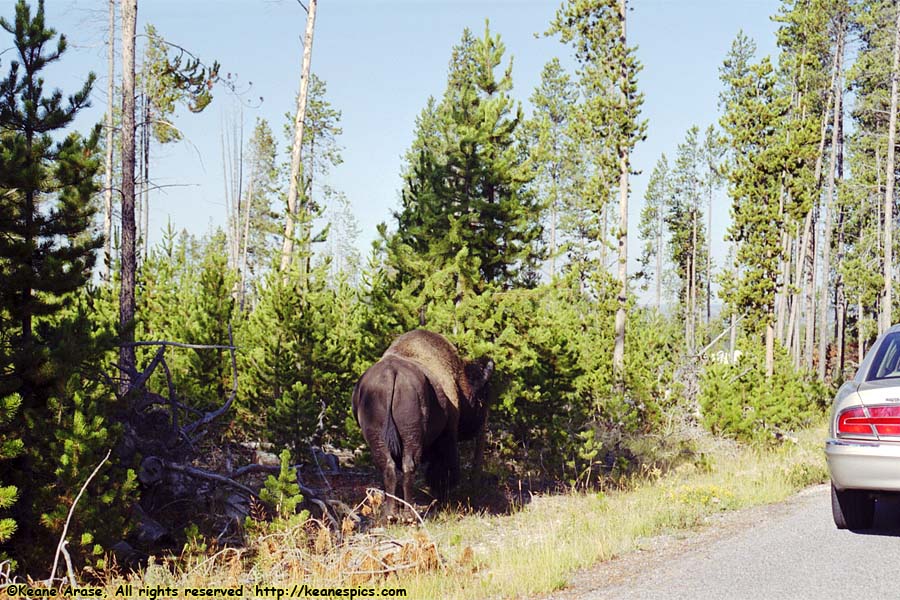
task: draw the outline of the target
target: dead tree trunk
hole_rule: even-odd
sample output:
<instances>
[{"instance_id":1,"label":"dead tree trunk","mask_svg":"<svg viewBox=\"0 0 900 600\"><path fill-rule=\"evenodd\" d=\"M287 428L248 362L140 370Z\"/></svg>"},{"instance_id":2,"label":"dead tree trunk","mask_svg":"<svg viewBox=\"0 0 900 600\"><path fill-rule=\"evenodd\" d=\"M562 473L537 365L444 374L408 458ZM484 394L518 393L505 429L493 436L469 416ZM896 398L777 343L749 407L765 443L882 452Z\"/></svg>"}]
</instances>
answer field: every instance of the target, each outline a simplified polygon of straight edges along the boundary
<instances>
[{"instance_id":1,"label":"dead tree trunk","mask_svg":"<svg viewBox=\"0 0 900 600\"><path fill-rule=\"evenodd\" d=\"M149 252L149 193L150 181L149 177L150 169L150 143L152 114L151 107L151 101L149 95L144 93L144 122L142 134L143 147L142 154L143 167L142 186L142 208L143 212L142 225L143 229L142 240L142 247L143 261L147 259Z\"/></svg>"},{"instance_id":2,"label":"dead tree trunk","mask_svg":"<svg viewBox=\"0 0 900 600\"><path fill-rule=\"evenodd\" d=\"M837 354L836 371L842 382L845 363L845 336L847 312L847 301L841 268L843 264L846 216L845 206L841 202L839 214L838 237L836 246L838 254L836 262L837 268L835 286L836 312L835 316L836 326L835 336L837 341ZM838 122L839 128L839 143L837 159L837 181L843 181L844 133L843 128L843 114Z\"/></svg>"},{"instance_id":3,"label":"dead tree trunk","mask_svg":"<svg viewBox=\"0 0 900 600\"><path fill-rule=\"evenodd\" d=\"M300 181L301 159L305 115L307 102L311 57L317 0L309 0L301 73L300 89L297 102L297 109L294 125L294 136L292 148L289 187L287 202L288 206L282 251L280 270L285 273L290 267L293 256L293 245L295 233L295 217L297 216Z\"/></svg>"},{"instance_id":4,"label":"dead tree trunk","mask_svg":"<svg viewBox=\"0 0 900 600\"><path fill-rule=\"evenodd\" d=\"M136 230L135 223L135 44L137 0L123 0L122 7L123 37L123 88L122 111L122 153L121 280L119 325L121 338L125 344L120 347L120 365L124 378L124 390L128 387L129 374L135 371L135 348L126 344L134 339L133 325L135 314L135 276L136 266L135 243Z\"/></svg>"},{"instance_id":5,"label":"dead tree trunk","mask_svg":"<svg viewBox=\"0 0 900 600\"><path fill-rule=\"evenodd\" d=\"M697 259L697 212L696 205L692 211L692 243L689 276L689 290L688 337L688 346L689 352L693 353L696 347L696 329L697 311L696 307L697 289L697 269L696 265Z\"/></svg>"},{"instance_id":6,"label":"dead tree trunk","mask_svg":"<svg viewBox=\"0 0 900 600\"><path fill-rule=\"evenodd\" d=\"M662 276L662 261L663 241L664 221L663 210L658 210L656 238L656 305L657 311L661 311Z\"/></svg>"},{"instance_id":7,"label":"dead tree trunk","mask_svg":"<svg viewBox=\"0 0 900 600\"><path fill-rule=\"evenodd\" d=\"M804 352L805 368L809 371L813 371L815 350L814 337L815 332L816 280L818 256L818 248L821 243L818 228L816 224L817 219L813 218L814 235L812 237L812 246L809 252L809 260L811 260L811 265L806 282L806 300L805 323L806 327L805 334L805 348Z\"/></svg>"},{"instance_id":8,"label":"dead tree trunk","mask_svg":"<svg viewBox=\"0 0 900 600\"><path fill-rule=\"evenodd\" d=\"M111 254L112 242L113 194L113 162L114 136L114 121L115 59L115 11L116 0L109 0L108 12L109 16L108 26L109 34L107 60L108 73L107 94L107 112L105 121L106 131L105 172L104 207L104 258L101 272L103 281L109 281L113 258Z\"/></svg>"}]
</instances>

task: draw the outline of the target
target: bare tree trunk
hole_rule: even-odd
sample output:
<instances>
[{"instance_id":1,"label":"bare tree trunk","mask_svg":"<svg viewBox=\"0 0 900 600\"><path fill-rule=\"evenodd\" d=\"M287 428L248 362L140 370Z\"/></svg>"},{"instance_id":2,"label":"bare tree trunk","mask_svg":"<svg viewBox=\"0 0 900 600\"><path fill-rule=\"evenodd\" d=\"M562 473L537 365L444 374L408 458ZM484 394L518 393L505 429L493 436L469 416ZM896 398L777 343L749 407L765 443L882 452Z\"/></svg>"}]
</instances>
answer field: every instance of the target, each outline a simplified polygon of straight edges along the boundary
<instances>
[{"instance_id":1,"label":"bare tree trunk","mask_svg":"<svg viewBox=\"0 0 900 600\"><path fill-rule=\"evenodd\" d=\"M689 330L688 345L689 351L693 354L696 347L696 319L697 311L696 307L697 287L697 270L696 266L697 258L697 211L695 206L692 215L692 242L689 281L690 287L688 324Z\"/></svg>"},{"instance_id":2,"label":"bare tree trunk","mask_svg":"<svg viewBox=\"0 0 900 600\"><path fill-rule=\"evenodd\" d=\"M782 233L781 288L776 295L776 312L775 335L780 344L784 342L784 330L789 299L790 267L790 236L786 227ZM784 221L784 196L785 192L783 184L780 194L780 218Z\"/></svg>"},{"instance_id":3,"label":"bare tree trunk","mask_svg":"<svg viewBox=\"0 0 900 600\"><path fill-rule=\"evenodd\" d=\"M712 265L711 257L712 251L711 245L712 235L712 214L711 214L713 195L713 187L711 183L708 190L707 241L706 282L706 321L707 329L709 329L709 324L711 320L711 287Z\"/></svg>"},{"instance_id":4,"label":"bare tree trunk","mask_svg":"<svg viewBox=\"0 0 900 600\"><path fill-rule=\"evenodd\" d=\"M857 365L862 363L864 352L864 340L860 326L864 317L864 308L860 297L857 302L857 309L858 313L857 320Z\"/></svg>"},{"instance_id":5,"label":"bare tree trunk","mask_svg":"<svg viewBox=\"0 0 900 600\"><path fill-rule=\"evenodd\" d=\"M840 123L842 116L842 98L843 36L838 41L837 75L834 91L834 107L829 165L829 174L827 184L826 194L823 205L825 216L822 246L822 280L818 313L818 321L819 339L817 359L818 379L824 383L826 376L828 359L827 350L829 339L827 324L828 301L829 297L831 268L830 256L832 229L832 223L835 201L834 197L836 183L837 157L841 130Z\"/></svg>"},{"instance_id":6,"label":"bare tree trunk","mask_svg":"<svg viewBox=\"0 0 900 600\"><path fill-rule=\"evenodd\" d=\"M788 329L793 331L794 343L796 350L794 357L795 367L800 368L800 315L801 291L803 287L805 270L805 264L808 260L807 255L811 239L813 212L812 207L807 213L804 222L803 235L798 240L798 256L795 268L795 288L792 294L792 300L788 324Z\"/></svg>"},{"instance_id":7,"label":"bare tree trunk","mask_svg":"<svg viewBox=\"0 0 900 600\"><path fill-rule=\"evenodd\" d=\"M765 336L765 365L767 378L771 378L774 373L774 356L775 334L774 326L772 320L771 312L768 316L768 321L766 325Z\"/></svg>"},{"instance_id":8,"label":"bare tree trunk","mask_svg":"<svg viewBox=\"0 0 900 600\"><path fill-rule=\"evenodd\" d=\"M133 341L134 337L133 327L135 314L135 172L135 42L137 7L137 0L122 0L123 70L122 127L122 165L121 250L120 335L123 342ZM120 366L123 371L123 391L127 389L130 378L129 374L135 370L135 351L133 346L121 346L120 351Z\"/></svg>"},{"instance_id":9,"label":"bare tree trunk","mask_svg":"<svg viewBox=\"0 0 900 600\"><path fill-rule=\"evenodd\" d=\"M886 167L884 206L885 221L884 226L884 287L883 300L879 322L879 333L883 333L892 323L892 290L893 268L892 243L892 230L894 225L893 204L893 199L895 175L895 154L898 100L898 78L900 78L900 5L898 5L891 78L890 110Z\"/></svg>"},{"instance_id":10,"label":"bare tree trunk","mask_svg":"<svg viewBox=\"0 0 900 600\"><path fill-rule=\"evenodd\" d=\"M737 332L737 320L736 313L732 312L730 322L730 329L729 352L729 360L734 363L735 352L736 348Z\"/></svg>"},{"instance_id":11,"label":"bare tree trunk","mask_svg":"<svg viewBox=\"0 0 900 600\"><path fill-rule=\"evenodd\" d=\"M143 149L142 155L143 161L143 184L142 191L143 199L142 203L143 215L142 223L143 227L142 244L143 256L143 260L147 259L149 251L149 201L150 181L149 177L150 169L150 147L151 125L152 116L151 111L151 104L149 96L144 94L144 116Z\"/></svg>"},{"instance_id":12,"label":"bare tree trunk","mask_svg":"<svg viewBox=\"0 0 900 600\"><path fill-rule=\"evenodd\" d=\"M551 279L555 277L556 271L556 255L557 213L557 204L555 200L551 206L551 218L550 241L551 252L550 257L550 273Z\"/></svg>"},{"instance_id":13,"label":"bare tree trunk","mask_svg":"<svg viewBox=\"0 0 900 600\"><path fill-rule=\"evenodd\" d=\"M841 267L843 266L846 217L846 211L843 203L840 207L837 246L838 253L836 262L837 271L835 295L837 308L835 317L836 323L836 330L835 335L837 342L837 376L843 381L845 362L845 350L847 302ZM843 117L843 112L839 121L839 143L837 159L837 180L843 181L844 140Z\"/></svg>"},{"instance_id":14,"label":"bare tree trunk","mask_svg":"<svg viewBox=\"0 0 900 600\"><path fill-rule=\"evenodd\" d=\"M241 256L240 273L241 273L239 306L242 312L245 304L247 269L248 251L252 202L253 198L255 177L255 169L249 182L248 195L245 205L245 213L243 227L243 246Z\"/></svg>"},{"instance_id":15,"label":"bare tree trunk","mask_svg":"<svg viewBox=\"0 0 900 600\"><path fill-rule=\"evenodd\" d=\"M236 203L235 209L234 226L234 233L231 244L234 258L234 267L236 271L239 268L240 262L241 220L243 211L242 201L243 197L243 169L244 159L243 155L244 147L243 134L244 136L243 107L241 107L239 118L239 122L233 134L236 136L235 143L236 150L234 154L235 169L236 177L234 183L234 192L233 197Z\"/></svg>"},{"instance_id":16,"label":"bare tree trunk","mask_svg":"<svg viewBox=\"0 0 900 600\"><path fill-rule=\"evenodd\" d=\"M627 243L628 221L629 167L629 153L624 141L619 149L619 225L617 234L618 242L618 281L619 285L618 304L615 322L615 341L613 355L613 363L614 381L619 392L624 393L625 383L624 379L625 373L624 361L626 325L626 309L628 285L627 278ZM627 13L626 0L619 0L618 5L621 28L621 47L626 48L626 17ZM623 108L627 105L626 87L627 81L627 67L624 60L621 65L621 100Z\"/></svg>"},{"instance_id":17,"label":"bare tree trunk","mask_svg":"<svg viewBox=\"0 0 900 600\"><path fill-rule=\"evenodd\" d=\"M662 212L660 209L657 220L656 243L657 247L656 252L656 303L657 311L661 311L661 294L662 272L663 229L664 227L664 221Z\"/></svg>"},{"instance_id":18,"label":"bare tree trunk","mask_svg":"<svg viewBox=\"0 0 900 600\"><path fill-rule=\"evenodd\" d=\"M306 110L313 38L317 0L309 0L302 62L300 87L297 110L294 125L294 137L292 146L289 188L287 202L288 204L280 270L286 273L291 264L293 256L293 243L295 232L295 217L297 213L300 181L301 155L305 114Z\"/></svg>"},{"instance_id":19,"label":"bare tree trunk","mask_svg":"<svg viewBox=\"0 0 900 600\"><path fill-rule=\"evenodd\" d=\"M115 12L116 0L109 0L108 12L109 18L108 24L109 34L107 61L108 72L107 95L107 112L105 121L106 131L105 174L104 207L104 256L101 274L103 281L109 281L112 263L112 244L113 176L114 121L115 59Z\"/></svg>"},{"instance_id":20,"label":"bare tree trunk","mask_svg":"<svg viewBox=\"0 0 900 600\"><path fill-rule=\"evenodd\" d=\"M812 237L812 246L809 252L809 258L812 262L806 282L805 341L805 347L804 356L806 369L812 372L814 365L814 349L816 290L816 284L815 280L817 271L818 247L820 244L818 226L814 223L814 234Z\"/></svg>"},{"instance_id":21,"label":"bare tree trunk","mask_svg":"<svg viewBox=\"0 0 900 600\"><path fill-rule=\"evenodd\" d=\"M142 206L144 185L143 176L143 162L144 137L146 130L144 123L144 109L146 96L142 89L139 93L136 89L138 96L135 101L136 123L135 137L136 141L135 162L136 166L135 187L135 256L136 266L140 261L143 229L142 224Z\"/></svg>"},{"instance_id":22,"label":"bare tree trunk","mask_svg":"<svg viewBox=\"0 0 900 600\"><path fill-rule=\"evenodd\" d=\"M234 230L234 207L235 201L233 197L233 183L229 176L229 165L231 162L231 154L230 143L227 139L226 130L228 126L228 118L224 117L222 123L220 133L220 142L222 157L222 167L225 210L229 238L233 238ZM233 247L229 241L229 266L234 266L234 256L231 250ZM233 180L233 171L231 174Z\"/></svg>"},{"instance_id":23,"label":"bare tree trunk","mask_svg":"<svg viewBox=\"0 0 900 600\"><path fill-rule=\"evenodd\" d=\"M607 249L609 215L608 202L604 200L601 209L600 236L601 241L600 252L600 264L605 271L608 268L607 259Z\"/></svg>"},{"instance_id":24,"label":"bare tree trunk","mask_svg":"<svg viewBox=\"0 0 900 600\"><path fill-rule=\"evenodd\" d=\"M836 318L837 326L836 339L837 349L836 374L832 378L839 377L842 381L845 362L845 339L846 321L847 305L843 286L842 285L837 288L837 313Z\"/></svg>"},{"instance_id":25,"label":"bare tree trunk","mask_svg":"<svg viewBox=\"0 0 900 600\"><path fill-rule=\"evenodd\" d=\"M558 217L559 195L560 176L558 167L554 166L552 174L553 188L553 197L551 205L550 240L550 273L551 279L555 277L556 273L557 243L557 223ZM556 150L556 143L553 148Z\"/></svg>"}]
</instances>

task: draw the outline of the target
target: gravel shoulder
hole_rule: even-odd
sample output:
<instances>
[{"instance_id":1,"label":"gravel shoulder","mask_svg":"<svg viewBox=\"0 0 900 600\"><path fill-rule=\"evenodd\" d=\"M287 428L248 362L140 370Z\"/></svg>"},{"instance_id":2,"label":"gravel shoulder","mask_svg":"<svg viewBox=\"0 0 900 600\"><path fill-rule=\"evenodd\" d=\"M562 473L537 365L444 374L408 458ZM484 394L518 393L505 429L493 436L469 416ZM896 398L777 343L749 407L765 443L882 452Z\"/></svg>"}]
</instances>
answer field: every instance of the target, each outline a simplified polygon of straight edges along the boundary
<instances>
[{"instance_id":1,"label":"gravel shoulder","mask_svg":"<svg viewBox=\"0 0 900 600\"><path fill-rule=\"evenodd\" d=\"M570 579L568 587L543 598L574 600L677 598L691 599L818 598L837 593L843 598L898 598L896 575L900 553L900 502L893 500L878 503L874 530L863 532L839 531L833 526L830 510L830 490L827 484L805 489L785 502L716 515L700 530L648 538L640 542L640 549L578 573Z\"/></svg>"}]
</instances>

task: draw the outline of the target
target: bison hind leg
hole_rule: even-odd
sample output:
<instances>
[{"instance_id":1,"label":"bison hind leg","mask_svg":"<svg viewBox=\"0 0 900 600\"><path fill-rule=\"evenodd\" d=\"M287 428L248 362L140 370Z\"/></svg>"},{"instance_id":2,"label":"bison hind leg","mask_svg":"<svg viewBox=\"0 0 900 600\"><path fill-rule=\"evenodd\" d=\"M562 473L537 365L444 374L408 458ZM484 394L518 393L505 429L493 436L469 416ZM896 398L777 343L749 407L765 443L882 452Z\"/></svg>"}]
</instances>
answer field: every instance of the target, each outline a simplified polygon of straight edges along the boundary
<instances>
[{"instance_id":1,"label":"bison hind leg","mask_svg":"<svg viewBox=\"0 0 900 600\"><path fill-rule=\"evenodd\" d=\"M413 490L414 486L417 463L415 457L409 454L405 454L402 463L402 477L403 499L412 506L414 502Z\"/></svg>"},{"instance_id":2,"label":"bison hind leg","mask_svg":"<svg viewBox=\"0 0 900 600\"><path fill-rule=\"evenodd\" d=\"M373 457L377 466L382 474L384 489L386 493L385 500L385 514L389 516L394 515L396 511L396 503L392 496L399 496L398 486L400 470L395 460L391 457L389 452L385 451L383 453L379 452L373 452ZM387 450L382 447L381 450Z\"/></svg>"},{"instance_id":3,"label":"bison hind leg","mask_svg":"<svg viewBox=\"0 0 900 600\"><path fill-rule=\"evenodd\" d=\"M426 481L433 494L442 501L447 500L450 489L458 483L460 470L458 450L456 442L452 436L446 434L437 439L429 454L426 475Z\"/></svg>"}]
</instances>

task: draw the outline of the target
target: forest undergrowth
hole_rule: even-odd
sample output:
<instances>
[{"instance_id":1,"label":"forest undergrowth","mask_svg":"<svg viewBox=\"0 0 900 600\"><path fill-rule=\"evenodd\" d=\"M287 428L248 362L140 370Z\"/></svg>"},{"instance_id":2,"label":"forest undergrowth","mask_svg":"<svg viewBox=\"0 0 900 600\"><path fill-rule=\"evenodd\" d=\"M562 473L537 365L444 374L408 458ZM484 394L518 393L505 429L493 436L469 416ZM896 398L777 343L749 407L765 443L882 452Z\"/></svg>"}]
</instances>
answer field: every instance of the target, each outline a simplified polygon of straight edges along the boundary
<instances>
[{"instance_id":1,"label":"forest undergrowth","mask_svg":"<svg viewBox=\"0 0 900 600\"><path fill-rule=\"evenodd\" d=\"M505 515L474 509L466 501L450 502L423 519L410 517L410 523L386 525L378 515L381 509L381 492L373 489L355 509L368 525L360 531L357 523L346 518L340 532L306 514L250 525L246 547L218 548L193 531L179 556L152 557L143 568L129 572L113 564L95 576L110 598L120 586L130 584L135 588L251 588L257 584L285 588L303 584L323 588L403 588L411 598L462 598L517 597L562 589L577 570L639 549L648 537L700 529L719 513L781 501L803 488L828 480L820 441L824 438L824 424L803 430L776 448L740 444L697 431L690 435L690 452L678 451L678 456L590 489L571 488L561 493L528 493L518 498ZM683 449L685 438L675 445Z\"/></svg>"}]
</instances>

